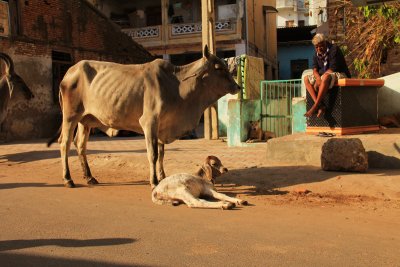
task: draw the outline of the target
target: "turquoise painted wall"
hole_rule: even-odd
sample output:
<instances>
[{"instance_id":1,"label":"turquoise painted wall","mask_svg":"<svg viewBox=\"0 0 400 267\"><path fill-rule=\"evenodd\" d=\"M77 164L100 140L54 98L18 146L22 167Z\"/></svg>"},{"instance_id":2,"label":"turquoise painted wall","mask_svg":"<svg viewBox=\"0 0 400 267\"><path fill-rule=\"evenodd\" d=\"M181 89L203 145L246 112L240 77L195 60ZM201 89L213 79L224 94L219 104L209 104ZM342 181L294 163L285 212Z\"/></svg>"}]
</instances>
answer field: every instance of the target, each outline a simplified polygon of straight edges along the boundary
<instances>
[{"instance_id":1,"label":"turquoise painted wall","mask_svg":"<svg viewBox=\"0 0 400 267\"><path fill-rule=\"evenodd\" d=\"M228 100L228 110L229 118L227 130L227 138L228 146L245 146L249 144L243 142L247 141L247 136L249 121L260 120L260 100L249 100L245 99L243 100L233 99Z\"/></svg>"},{"instance_id":2,"label":"turquoise painted wall","mask_svg":"<svg viewBox=\"0 0 400 267\"><path fill-rule=\"evenodd\" d=\"M235 95L227 94L219 99L218 102L218 135L221 137L226 137L227 135L227 127L229 122L228 105L228 101L231 99L236 99L238 98L237 94Z\"/></svg>"},{"instance_id":3,"label":"turquoise painted wall","mask_svg":"<svg viewBox=\"0 0 400 267\"><path fill-rule=\"evenodd\" d=\"M292 124L292 133L296 133L305 132L306 130L306 118L304 115L306 112L306 101L305 97L298 97L292 99L292 111L293 115Z\"/></svg>"},{"instance_id":4,"label":"turquoise painted wall","mask_svg":"<svg viewBox=\"0 0 400 267\"><path fill-rule=\"evenodd\" d=\"M304 59L308 59L309 68L313 67L312 66L312 61L313 55L315 50L312 44L309 45L289 46L278 45L278 50L279 72L279 79L284 80L291 79L291 60ZM302 77L292 77L295 79L299 79Z\"/></svg>"}]
</instances>

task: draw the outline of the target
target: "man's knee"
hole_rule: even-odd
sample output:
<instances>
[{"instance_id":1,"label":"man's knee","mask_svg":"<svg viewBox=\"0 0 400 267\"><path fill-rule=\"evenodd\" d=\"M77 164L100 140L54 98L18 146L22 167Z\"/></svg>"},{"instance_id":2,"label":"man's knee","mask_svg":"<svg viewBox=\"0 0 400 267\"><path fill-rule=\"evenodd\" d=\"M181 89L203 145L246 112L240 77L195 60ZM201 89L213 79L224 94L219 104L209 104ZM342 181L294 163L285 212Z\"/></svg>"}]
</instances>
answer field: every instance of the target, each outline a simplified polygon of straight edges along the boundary
<instances>
[{"instance_id":1,"label":"man's knee","mask_svg":"<svg viewBox=\"0 0 400 267\"><path fill-rule=\"evenodd\" d=\"M303 81L307 84L309 83L309 80L308 75L306 75L303 77Z\"/></svg>"},{"instance_id":2,"label":"man's knee","mask_svg":"<svg viewBox=\"0 0 400 267\"><path fill-rule=\"evenodd\" d=\"M324 82L330 82L331 80L331 75L329 74L325 74L321 77L321 81Z\"/></svg>"}]
</instances>

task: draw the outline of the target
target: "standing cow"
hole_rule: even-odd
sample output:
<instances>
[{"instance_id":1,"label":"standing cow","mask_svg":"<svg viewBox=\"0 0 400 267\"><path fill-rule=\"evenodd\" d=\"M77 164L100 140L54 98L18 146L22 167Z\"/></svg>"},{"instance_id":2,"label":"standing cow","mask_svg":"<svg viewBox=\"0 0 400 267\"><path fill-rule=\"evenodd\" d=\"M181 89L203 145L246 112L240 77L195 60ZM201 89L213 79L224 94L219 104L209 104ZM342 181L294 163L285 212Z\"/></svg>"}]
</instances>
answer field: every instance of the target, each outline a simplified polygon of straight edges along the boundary
<instances>
[{"instance_id":1,"label":"standing cow","mask_svg":"<svg viewBox=\"0 0 400 267\"><path fill-rule=\"evenodd\" d=\"M14 70L14 64L12 59L6 54L0 52L0 60L4 63L5 69L0 71L1 72L0 81L0 127L7 114L7 110L9 101L13 95L14 89L18 89L22 91L26 99L30 99L34 97L34 96L28 87L23 80Z\"/></svg>"},{"instance_id":2,"label":"standing cow","mask_svg":"<svg viewBox=\"0 0 400 267\"><path fill-rule=\"evenodd\" d=\"M68 165L68 155L75 128L79 126L74 141L83 169L84 177L89 185L99 183L91 174L86 157L86 147L91 127L97 127L111 135L114 129L130 130L144 134L147 148L147 154L150 167L150 183L153 188L165 175L163 167L164 145L172 142L188 131L196 127L205 109L227 93L235 94L241 89L230 74L224 61L209 53L205 45L203 58L184 66L175 66L166 61L159 59L144 64L130 65L123 65L109 62L89 61L80 61L68 70L60 85L60 103L62 110L63 118L59 140L62 160L64 185L68 187L74 187ZM52 138L48 144L49 146L57 138Z\"/></svg>"}]
</instances>

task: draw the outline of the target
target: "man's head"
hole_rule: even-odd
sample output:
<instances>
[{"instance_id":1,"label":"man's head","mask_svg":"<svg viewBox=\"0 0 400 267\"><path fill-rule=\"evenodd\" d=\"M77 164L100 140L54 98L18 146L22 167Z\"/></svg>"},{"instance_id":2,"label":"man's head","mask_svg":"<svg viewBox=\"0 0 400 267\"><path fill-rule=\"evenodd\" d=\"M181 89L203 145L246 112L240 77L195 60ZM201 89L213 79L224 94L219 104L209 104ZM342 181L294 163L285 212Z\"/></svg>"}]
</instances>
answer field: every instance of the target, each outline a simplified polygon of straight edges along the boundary
<instances>
[{"instance_id":1,"label":"man's head","mask_svg":"<svg viewBox=\"0 0 400 267\"><path fill-rule=\"evenodd\" d=\"M327 46L327 40L324 34L318 33L313 37L312 42L315 48L317 53L319 54L323 54L326 52Z\"/></svg>"}]
</instances>

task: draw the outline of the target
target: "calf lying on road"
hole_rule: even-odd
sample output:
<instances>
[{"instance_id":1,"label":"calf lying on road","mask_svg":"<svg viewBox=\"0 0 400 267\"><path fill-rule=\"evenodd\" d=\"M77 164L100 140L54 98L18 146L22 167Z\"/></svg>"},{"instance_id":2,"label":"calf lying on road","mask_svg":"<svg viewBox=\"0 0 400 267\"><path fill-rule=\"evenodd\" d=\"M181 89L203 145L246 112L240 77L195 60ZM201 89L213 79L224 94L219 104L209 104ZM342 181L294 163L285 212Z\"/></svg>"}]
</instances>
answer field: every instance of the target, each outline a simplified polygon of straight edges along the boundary
<instances>
[{"instance_id":1,"label":"calf lying on road","mask_svg":"<svg viewBox=\"0 0 400 267\"><path fill-rule=\"evenodd\" d=\"M161 204L172 203L173 205L177 205L181 203L185 203L192 208L214 208L231 209L235 207L235 204L242 205L247 205L247 201L227 196L227 195L217 192L214 187L215 179L223 173L228 171L217 157L213 156L208 156L199 170L193 175L185 173L175 174L164 179L156 186L152 192L152 201L157 204ZM198 198L202 196L203 197L214 198L222 201L212 202Z\"/></svg>"}]
</instances>

